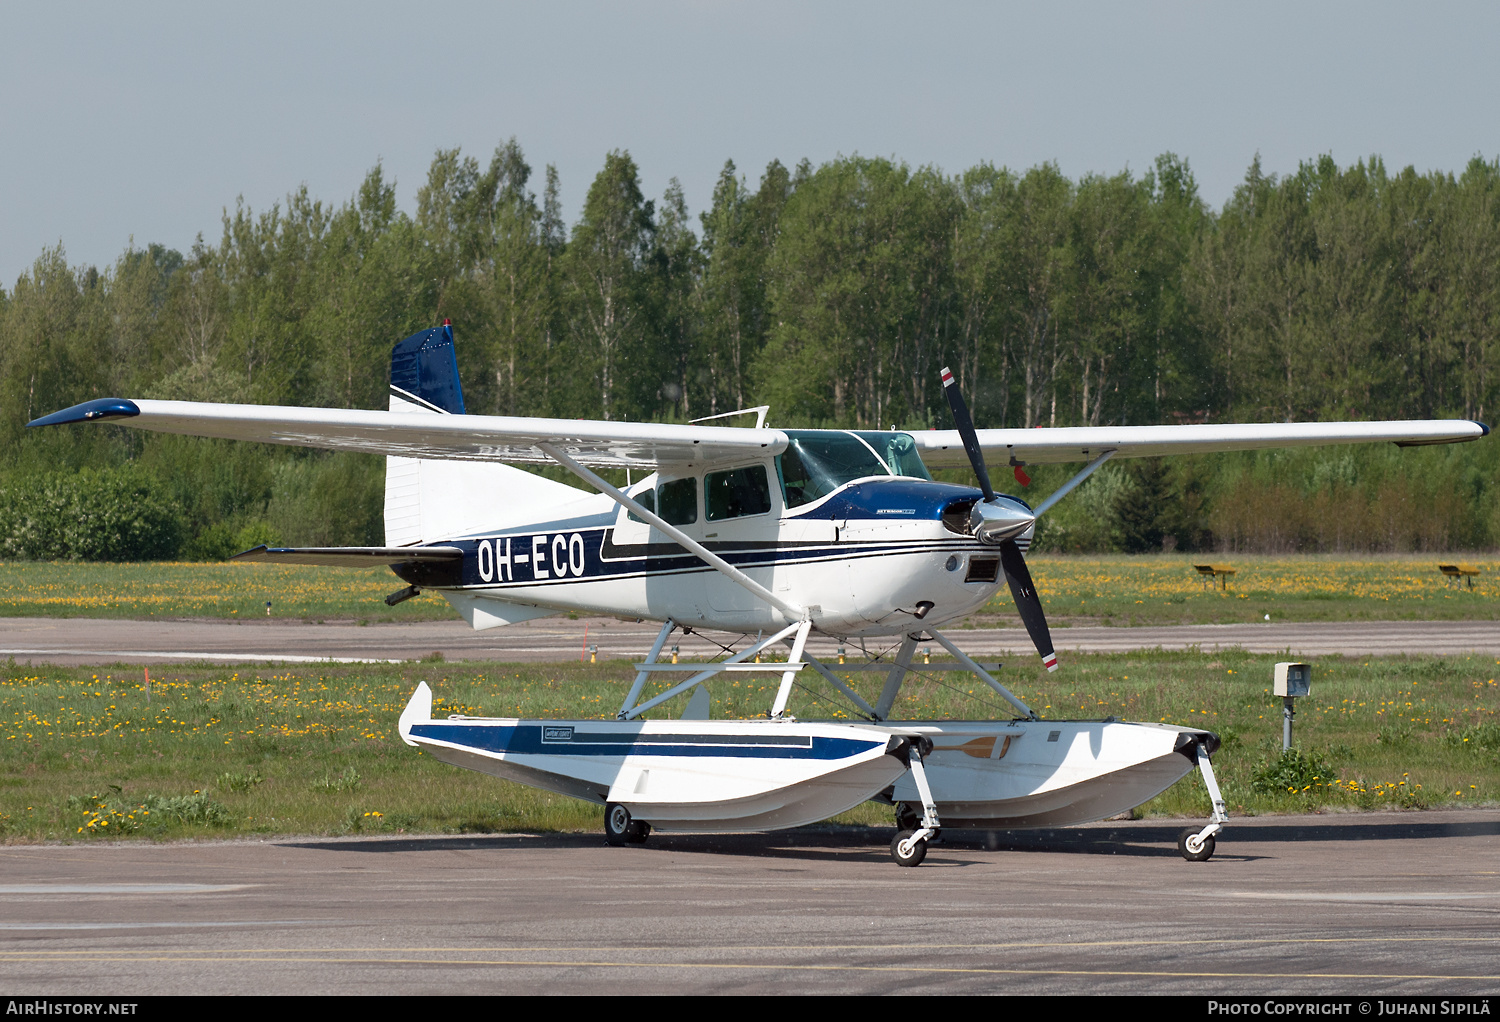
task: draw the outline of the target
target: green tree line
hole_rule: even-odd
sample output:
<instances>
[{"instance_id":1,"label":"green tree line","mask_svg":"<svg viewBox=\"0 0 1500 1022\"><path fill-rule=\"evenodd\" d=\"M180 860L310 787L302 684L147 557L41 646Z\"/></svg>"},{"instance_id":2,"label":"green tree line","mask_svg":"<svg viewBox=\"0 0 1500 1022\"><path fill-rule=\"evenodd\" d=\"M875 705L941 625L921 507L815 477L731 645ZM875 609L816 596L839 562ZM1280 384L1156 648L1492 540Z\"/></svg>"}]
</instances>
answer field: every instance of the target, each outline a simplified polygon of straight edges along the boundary
<instances>
[{"instance_id":1,"label":"green tree line","mask_svg":"<svg viewBox=\"0 0 1500 1022\"><path fill-rule=\"evenodd\" d=\"M772 425L947 427L937 368L952 365L982 427L1493 416L1500 390L1500 163L1474 159L1461 173L1388 171L1378 157L1343 168L1326 156L1279 177L1254 162L1222 210L1203 202L1186 161L1165 153L1148 172L1068 178L1048 163L1021 173L983 163L958 174L854 155L816 166L770 163L753 184L729 161L717 178L710 208L693 218L675 178L660 200L647 198L629 153L612 152L588 188L578 222L565 225L556 169L536 177L514 138L482 162L455 149L437 152L411 214L397 207L394 184L377 165L347 202L331 206L301 190L267 210L226 209L217 242L198 240L187 253L133 244L110 268L70 265L62 248L47 249L0 299L0 504L19 503L48 477L127 467L181 512L179 554L214 557L255 536L301 542L380 542L379 460L142 435L119 429L25 431L28 419L82 400L108 395L383 408L390 345L447 317L455 322L467 408L476 413L678 421L769 403ZM1437 531L1390 527L1378 510L1404 484L1420 506L1424 468L1367 454L1315 456L1298 469L1328 483L1315 491L1279 473L1271 456L1113 469L1089 486L1119 499L1049 531L1058 549L1201 547L1316 549L1419 549L1500 541L1493 456L1476 450L1436 459L1465 479ZM1333 535L1309 522L1268 535L1248 510L1279 486L1361 525ZM1118 494L1159 495L1179 509L1160 521L1130 522L1132 499ZM57 556L56 547L11 545L12 556Z\"/></svg>"}]
</instances>

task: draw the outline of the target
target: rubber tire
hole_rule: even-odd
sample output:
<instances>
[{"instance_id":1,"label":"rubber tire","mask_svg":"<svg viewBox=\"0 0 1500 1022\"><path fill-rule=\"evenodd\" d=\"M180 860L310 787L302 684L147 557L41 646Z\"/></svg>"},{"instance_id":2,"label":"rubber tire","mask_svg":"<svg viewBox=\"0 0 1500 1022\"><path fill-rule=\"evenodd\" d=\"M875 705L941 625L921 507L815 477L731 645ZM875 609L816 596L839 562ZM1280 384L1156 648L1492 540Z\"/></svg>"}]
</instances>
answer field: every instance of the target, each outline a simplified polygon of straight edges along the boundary
<instances>
[{"instance_id":1,"label":"rubber tire","mask_svg":"<svg viewBox=\"0 0 1500 1022\"><path fill-rule=\"evenodd\" d=\"M915 867L920 865L924 860L927 850L928 842L924 840L916 843L910 856L903 856L900 848L901 842L910 838L916 832L913 830L902 830L897 832L891 843L890 849L892 857L897 865L905 867Z\"/></svg>"},{"instance_id":2,"label":"rubber tire","mask_svg":"<svg viewBox=\"0 0 1500 1022\"><path fill-rule=\"evenodd\" d=\"M895 824L898 830L915 831L920 825L922 818L922 811L911 802L901 802L896 805L895 814Z\"/></svg>"},{"instance_id":3,"label":"rubber tire","mask_svg":"<svg viewBox=\"0 0 1500 1022\"><path fill-rule=\"evenodd\" d=\"M651 831L650 825L642 821L632 820L626 840L630 844L642 844L646 842Z\"/></svg>"},{"instance_id":4,"label":"rubber tire","mask_svg":"<svg viewBox=\"0 0 1500 1022\"><path fill-rule=\"evenodd\" d=\"M637 827L644 826L636 823L626 807L617 803L608 803L605 808L604 830L607 843L613 846L622 846L629 843L639 843L632 839ZM643 835L639 840L645 840Z\"/></svg>"},{"instance_id":5,"label":"rubber tire","mask_svg":"<svg viewBox=\"0 0 1500 1022\"><path fill-rule=\"evenodd\" d=\"M1188 828L1179 835L1179 851L1186 861L1208 861L1214 853L1216 844L1215 837L1211 835L1201 841L1201 847L1196 851L1191 850L1189 846L1190 839L1194 839L1202 828Z\"/></svg>"}]
</instances>

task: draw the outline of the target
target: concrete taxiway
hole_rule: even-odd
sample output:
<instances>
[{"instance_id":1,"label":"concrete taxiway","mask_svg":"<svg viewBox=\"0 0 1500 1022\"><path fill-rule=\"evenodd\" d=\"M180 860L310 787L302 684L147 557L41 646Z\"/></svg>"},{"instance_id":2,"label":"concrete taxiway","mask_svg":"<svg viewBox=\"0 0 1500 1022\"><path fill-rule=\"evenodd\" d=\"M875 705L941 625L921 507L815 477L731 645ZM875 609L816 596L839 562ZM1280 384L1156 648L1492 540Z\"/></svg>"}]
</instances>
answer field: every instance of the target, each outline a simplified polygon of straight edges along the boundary
<instances>
[{"instance_id":1,"label":"concrete taxiway","mask_svg":"<svg viewBox=\"0 0 1500 1022\"><path fill-rule=\"evenodd\" d=\"M406 661L441 654L445 660L515 662L573 660L595 645L600 659L644 659L660 624L605 618L570 619L560 616L477 632L460 620L361 626L351 622L310 623L272 619L263 621L0 618L0 657L65 665L207 661L229 663L345 661ZM1155 648L1212 650L1239 647L1252 652L1300 655L1457 654L1480 653L1500 656L1500 623L1490 621L1264 623L1123 628L1101 627L1054 628L1052 635L1058 651L1115 652ZM957 629L948 633L971 655L986 659L1036 655L1024 630L1016 629ZM707 632L672 638L683 657L708 657L740 636ZM814 635L809 648L824 660L836 658L838 641ZM871 651L888 649L890 640L866 640ZM844 643L852 656L858 644Z\"/></svg>"},{"instance_id":2,"label":"concrete taxiway","mask_svg":"<svg viewBox=\"0 0 1500 1022\"><path fill-rule=\"evenodd\" d=\"M143 843L0 847L0 987L10 995L149 994L886 993L1472 995L1500 991L1500 810L1235 820L1209 863L1185 863L1174 847L1182 821L1108 823L1067 830L974 835L934 847L922 868L902 870L888 859L886 831L814 828L774 835L651 839L644 847L610 848L596 835L285 840L160 845Z\"/></svg>"}]
</instances>

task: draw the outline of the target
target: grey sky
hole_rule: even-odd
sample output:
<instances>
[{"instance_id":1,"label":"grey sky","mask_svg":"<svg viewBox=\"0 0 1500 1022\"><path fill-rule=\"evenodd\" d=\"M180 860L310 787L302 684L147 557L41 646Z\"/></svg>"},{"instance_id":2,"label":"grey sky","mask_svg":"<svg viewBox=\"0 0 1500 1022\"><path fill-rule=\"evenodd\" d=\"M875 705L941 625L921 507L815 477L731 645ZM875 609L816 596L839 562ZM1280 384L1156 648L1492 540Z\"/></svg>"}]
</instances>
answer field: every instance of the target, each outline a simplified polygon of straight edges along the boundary
<instances>
[{"instance_id":1,"label":"grey sky","mask_svg":"<svg viewBox=\"0 0 1500 1022\"><path fill-rule=\"evenodd\" d=\"M1268 171L1285 172L1324 152L1345 164L1375 152L1390 166L1460 171L1471 156L1500 153L1495 110L1500 96L1500 4L988 4L974 5L645 2L632 4L369 3L143 6L0 3L0 281L8 289L45 247L62 241L72 263L111 264L133 239L187 250L197 233L217 242L221 211L238 197L261 210L305 182L314 198L343 203L377 160L398 180L400 202L408 211L436 148L459 147L485 161L498 142L515 134L539 178L546 163L558 165L569 222L608 150L630 150L653 197L678 176L696 218L726 157L754 184L769 159L821 161L855 152L959 171L983 160L1021 169L1052 159L1068 176L1146 169L1163 150L1188 158L1207 201L1222 205L1258 150Z\"/></svg>"}]
</instances>

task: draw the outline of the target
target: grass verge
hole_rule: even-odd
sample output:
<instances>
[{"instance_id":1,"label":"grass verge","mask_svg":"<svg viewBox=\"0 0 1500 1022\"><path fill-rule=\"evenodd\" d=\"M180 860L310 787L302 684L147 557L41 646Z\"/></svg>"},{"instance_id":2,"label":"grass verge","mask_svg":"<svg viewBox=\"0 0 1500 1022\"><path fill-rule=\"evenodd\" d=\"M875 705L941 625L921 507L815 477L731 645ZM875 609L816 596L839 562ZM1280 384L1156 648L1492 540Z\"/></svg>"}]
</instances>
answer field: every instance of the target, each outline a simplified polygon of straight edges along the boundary
<instances>
[{"instance_id":1,"label":"grass verge","mask_svg":"<svg viewBox=\"0 0 1500 1022\"><path fill-rule=\"evenodd\" d=\"M446 766L399 742L395 719L418 680L434 687L436 712L559 718L608 718L619 704L633 676L627 663L504 665L480 672L441 664L316 666L275 672L192 666L153 669L148 700L142 668L6 668L0 686L0 710L9 727L0 747L0 840L15 842L281 834L430 833L591 830L600 827L599 808ZM1491 657L1324 658L1314 665L1313 695L1298 702L1296 757L1280 757L1281 703L1270 692L1272 657L1233 652L1076 655L1054 676L1027 665L1002 677L1046 717L1163 720L1215 729L1225 741L1215 763L1232 814L1475 805L1500 798L1500 663ZM990 692L959 673L915 677L905 689L898 717L1006 717L1006 710ZM739 717L765 711L771 683L746 677L713 683L714 717ZM1145 816L1205 816L1208 802L1196 773L1141 809ZM805 719L847 716L847 705L812 683L796 692L791 709ZM887 823L889 809L868 804L840 818L849 823ZM857 688L878 688L878 675L851 676ZM662 716L680 715L686 698L681 696Z\"/></svg>"},{"instance_id":2,"label":"grass verge","mask_svg":"<svg viewBox=\"0 0 1500 1022\"><path fill-rule=\"evenodd\" d=\"M1184 624L1224 624L1266 620L1285 621L1488 620L1500 619L1500 562L1492 556L1362 556L1308 555L1291 557L1165 554L1103 557L1037 555L1027 559L1053 627L1084 625L1134 626ZM1004 589L967 624L978 627L1011 626L1017 620L1008 591ZM1453 587L1436 566L1456 561L1481 567L1476 590ZM1194 568L1195 564L1225 564L1236 571L1224 587L1207 585Z\"/></svg>"},{"instance_id":3,"label":"grass verge","mask_svg":"<svg viewBox=\"0 0 1500 1022\"><path fill-rule=\"evenodd\" d=\"M167 563L99 564L68 562L9 562L0 564L0 617L182 618L187 617L241 619L266 616L266 603L277 618L379 622L457 619L457 615L442 596L430 592L388 608L382 598L407 585L386 568L349 568L241 563Z\"/></svg>"}]
</instances>

